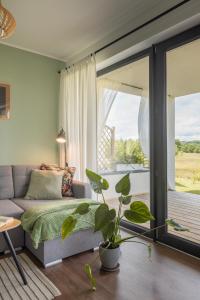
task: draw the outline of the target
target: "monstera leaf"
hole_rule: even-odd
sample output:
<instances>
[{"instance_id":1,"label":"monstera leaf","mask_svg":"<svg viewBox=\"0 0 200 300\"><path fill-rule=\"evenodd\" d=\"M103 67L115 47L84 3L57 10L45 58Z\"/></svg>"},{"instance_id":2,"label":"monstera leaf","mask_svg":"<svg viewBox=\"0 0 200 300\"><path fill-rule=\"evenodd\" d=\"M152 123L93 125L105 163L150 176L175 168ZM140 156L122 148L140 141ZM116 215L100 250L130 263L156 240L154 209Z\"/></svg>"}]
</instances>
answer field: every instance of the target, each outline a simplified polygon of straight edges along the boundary
<instances>
[{"instance_id":1,"label":"monstera leaf","mask_svg":"<svg viewBox=\"0 0 200 300\"><path fill-rule=\"evenodd\" d=\"M117 193L121 193L123 196L127 196L129 194L130 190L130 181L129 174L126 175L116 184L115 189Z\"/></svg>"},{"instance_id":2,"label":"monstera leaf","mask_svg":"<svg viewBox=\"0 0 200 300\"><path fill-rule=\"evenodd\" d=\"M125 210L124 215L128 221L135 223L144 223L151 220L154 220L154 218L151 214L149 210L149 209L146 204L141 201L135 201L131 203L130 208L129 210Z\"/></svg>"}]
</instances>

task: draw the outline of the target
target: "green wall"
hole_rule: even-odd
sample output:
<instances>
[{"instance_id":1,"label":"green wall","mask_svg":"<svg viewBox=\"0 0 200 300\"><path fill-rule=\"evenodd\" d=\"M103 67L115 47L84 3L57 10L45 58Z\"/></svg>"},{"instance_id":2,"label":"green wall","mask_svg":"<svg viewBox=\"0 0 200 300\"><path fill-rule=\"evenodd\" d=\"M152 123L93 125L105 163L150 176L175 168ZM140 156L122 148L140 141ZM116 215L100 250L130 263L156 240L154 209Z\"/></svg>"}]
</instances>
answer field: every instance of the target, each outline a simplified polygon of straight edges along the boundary
<instances>
[{"instance_id":1,"label":"green wall","mask_svg":"<svg viewBox=\"0 0 200 300\"><path fill-rule=\"evenodd\" d=\"M0 45L0 83L6 83L11 85L11 111L9 120L0 120L0 165L13 164L36 164L44 162L54 163L58 161L58 155L57 146L55 141L57 130L59 83L59 75L57 71L65 65L62 62L39 55L30 53L25 51L2 45Z\"/></svg>"}]
</instances>

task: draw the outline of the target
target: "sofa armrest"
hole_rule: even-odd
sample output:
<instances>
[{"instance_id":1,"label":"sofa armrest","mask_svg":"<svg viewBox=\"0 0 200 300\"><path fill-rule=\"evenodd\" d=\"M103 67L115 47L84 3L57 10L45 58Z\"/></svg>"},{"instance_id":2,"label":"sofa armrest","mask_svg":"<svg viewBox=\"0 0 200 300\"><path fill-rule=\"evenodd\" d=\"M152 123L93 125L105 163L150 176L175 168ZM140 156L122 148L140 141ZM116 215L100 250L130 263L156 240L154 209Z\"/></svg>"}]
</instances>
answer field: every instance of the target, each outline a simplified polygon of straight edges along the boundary
<instances>
[{"instance_id":1,"label":"sofa armrest","mask_svg":"<svg viewBox=\"0 0 200 300\"><path fill-rule=\"evenodd\" d=\"M77 181L73 181L72 190L75 198L91 198L91 194L92 196L90 185L87 183L85 183Z\"/></svg>"}]
</instances>

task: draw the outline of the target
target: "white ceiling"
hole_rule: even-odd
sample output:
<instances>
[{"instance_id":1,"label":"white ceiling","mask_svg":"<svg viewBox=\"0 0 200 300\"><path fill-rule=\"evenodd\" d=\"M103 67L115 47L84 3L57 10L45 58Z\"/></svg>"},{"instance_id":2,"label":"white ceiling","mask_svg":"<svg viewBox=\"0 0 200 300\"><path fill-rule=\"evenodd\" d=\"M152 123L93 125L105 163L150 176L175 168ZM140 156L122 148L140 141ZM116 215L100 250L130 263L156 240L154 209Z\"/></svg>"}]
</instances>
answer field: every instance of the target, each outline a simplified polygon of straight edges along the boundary
<instances>
[{"instance_id":1,"label":"white ceiling","mask_svg":"<svg viewBox=\"0 0 200 300\"><path fill-rule=\"evenodd\" d=\"M200 93L200 39L197 40L170 51L167 54L167 92L169 95L177 97L190 94L196 93ZM149 62L148 57L142 59L132 63L128 65L117 69L109 73L102 76L101 78L105 78L141 88L144 90L148 90L149 86Z\"/></svg>"},{"instance_id":2,"label":"white ceiling","mask_svg":"<svg viewBox=\"0 0 200 300\"><path fill-rule=\"evenodd\" d=\"M17 26L15 34L3 43L9 44L9 45L60 59L66 62L69 58L83 50L102 41L103 46L106 41L110 41L119 36L134 28L181 1L182 0L169 0L165 1L161 0L56 0L3 0L3 5L12 12L17 22Z\"/></svg>"}]
</instances>

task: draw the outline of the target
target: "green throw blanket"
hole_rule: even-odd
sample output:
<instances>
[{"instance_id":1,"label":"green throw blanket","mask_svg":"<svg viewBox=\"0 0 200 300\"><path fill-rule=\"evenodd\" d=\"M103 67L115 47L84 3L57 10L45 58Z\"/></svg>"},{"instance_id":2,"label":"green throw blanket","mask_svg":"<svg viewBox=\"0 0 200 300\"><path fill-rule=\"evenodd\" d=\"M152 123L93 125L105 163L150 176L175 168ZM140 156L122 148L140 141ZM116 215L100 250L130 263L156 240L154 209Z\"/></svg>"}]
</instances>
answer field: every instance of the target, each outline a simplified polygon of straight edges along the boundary
<instances>
[{"instance_id":1,"label":"green throw blanket","mask_svg":"<svg viewBox=\"0 0 200 300\"><path fill-rule=\"evenodd\" d=\"M66 217L70 215L77 207L81 203L90 203L90 210L88 214L84 215L78 217L78 221L74 230L74 232L85 229L92 228L94 223L94 215L99 203L93 200L85 199L74 199L72 200L62 200L56 201L52 204L38 205L26 211L22 216L21 220L23 229L30 234L33 242L33 247L37 249L40 243L48 240L52 240L61 236L61 228L64 221Z\"/></svg>"}]
</instances>

